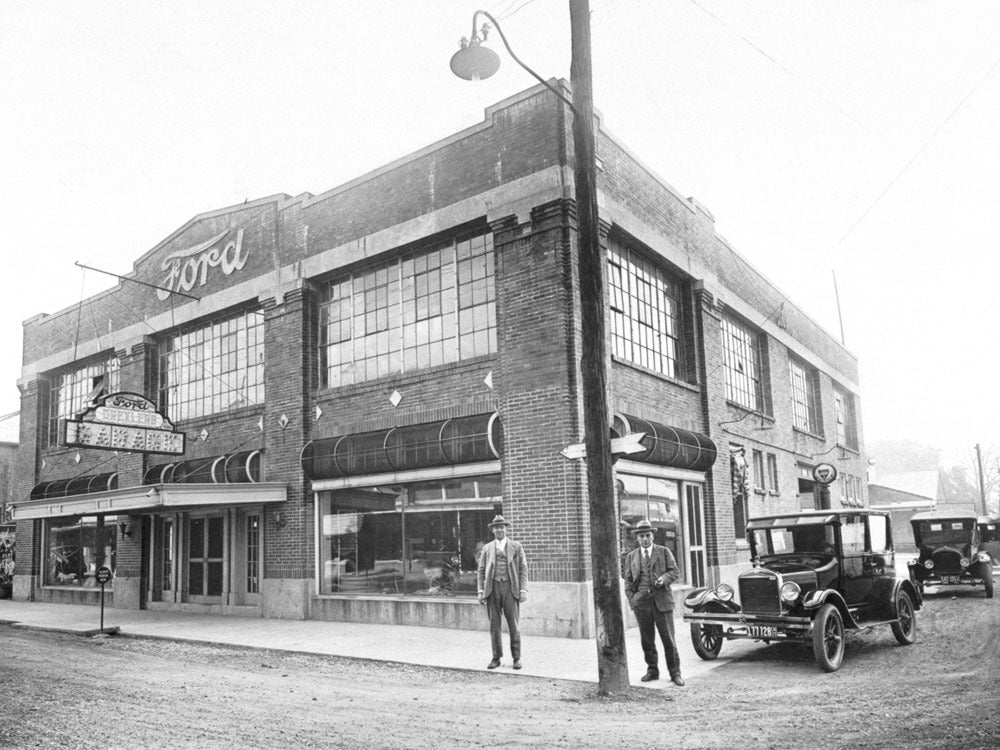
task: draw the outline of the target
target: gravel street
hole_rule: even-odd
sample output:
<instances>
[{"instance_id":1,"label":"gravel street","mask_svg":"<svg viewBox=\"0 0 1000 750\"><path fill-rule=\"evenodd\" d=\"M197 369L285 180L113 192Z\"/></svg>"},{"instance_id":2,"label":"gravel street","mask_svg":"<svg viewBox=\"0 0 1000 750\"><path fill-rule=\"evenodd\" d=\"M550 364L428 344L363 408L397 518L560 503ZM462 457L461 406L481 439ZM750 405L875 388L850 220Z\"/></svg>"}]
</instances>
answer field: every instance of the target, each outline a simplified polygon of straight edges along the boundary
<instances>
[{"instance_id":1,"label":"gravel street","mask_svg":"<svg viewBox=\"0 0 1000 750\"><path fill-rule=\"evenodd\" d=\"M977 590L930 594L918 616L918 641L911 647L899 647L887 627L849 636L843 668L829 675L816 668L810 651L794 644L761 645L749 655L676 689L664 680L654 689L633 687L629 695L613 699L596 697L594 684L486 672L448 670L369 661L121 637L85 637L0 626L4 663L0 683L4 695L0 745L5 748L434 748L504 747L629 748L651 743L663 748L997 748L1000 736L1000 606Z\"/></svg>"}]
</instances>

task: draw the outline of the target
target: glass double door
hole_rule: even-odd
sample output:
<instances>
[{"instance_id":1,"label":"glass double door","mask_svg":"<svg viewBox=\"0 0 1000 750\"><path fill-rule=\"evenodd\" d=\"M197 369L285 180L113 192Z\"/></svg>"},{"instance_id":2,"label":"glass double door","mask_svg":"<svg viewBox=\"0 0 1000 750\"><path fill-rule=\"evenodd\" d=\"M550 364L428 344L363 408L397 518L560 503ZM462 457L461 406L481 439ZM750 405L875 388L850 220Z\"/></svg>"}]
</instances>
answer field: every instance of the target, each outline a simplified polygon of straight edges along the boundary
<instances>
[{"instance_id":1,"label":"glass double door","mask_svg":"<svg viewBox=\"0 0 1000 750\"><path fill-rule=\"evenodd\" d=\"M254 606L258 605L262 563L261 546L261 514L259 510L228 509L217 513L179 513L155 518L150 569L155 572L150 578L148 596L150 600L178 603L218 604Z\"/></svg>"}]
</instances>

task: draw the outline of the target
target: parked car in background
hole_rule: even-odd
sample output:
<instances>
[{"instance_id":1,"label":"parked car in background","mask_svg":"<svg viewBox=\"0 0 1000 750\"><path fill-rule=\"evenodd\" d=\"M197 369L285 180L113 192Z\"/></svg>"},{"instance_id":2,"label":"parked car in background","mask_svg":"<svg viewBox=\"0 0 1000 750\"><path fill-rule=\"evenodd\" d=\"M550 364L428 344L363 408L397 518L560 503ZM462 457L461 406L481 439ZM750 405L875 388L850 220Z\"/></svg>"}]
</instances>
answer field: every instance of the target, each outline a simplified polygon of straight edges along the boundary
<instances>
[{"instance_id":1,"label":"parked car in background","mask_svg":"<svg viewBox=\"0 0 1000 750\"><path fill-rule=\"evenodd\" d=\"M980 539L980 550L988 553L991 558L991 562L995 573L1000 565L1000 518L985 516L980 516L977 521Z\"/></svg>"},{"instance_id":2,"label":"parked car in background","mask_svg":"<svg viewBox=\"0 0 1000 750\"><path fill-rule=\"evenodd\" d=\"M909 579L897 578L889 513L861 509L808 511L751 519L747 525L753 568L738 577L738 594L727 584L692 592L685 600L684 622L689 623L695 652L704 660L716 659L725 640L746 639L765 642L793 640L812 647L816 663L828 673L840 668L845 648L845 631L889 625L899 644L912 645L916 636L916 612L922 605L920 593Z\"/></svg>"},{"instance_id":3,"label":"parked car in background","mask_svg":"<svg viewBox=\"0 0 1000 750\"><path fill-rule=\"evenodd\" d=\"M909 577L922 593L925 586L984 586L986 598L993 598L994 592L993 570L991 554L981 547L980 519L973 513L941 511L929 511L915 514L910 521L919 557L909 563Z\"/></svg>"}]
</instances>

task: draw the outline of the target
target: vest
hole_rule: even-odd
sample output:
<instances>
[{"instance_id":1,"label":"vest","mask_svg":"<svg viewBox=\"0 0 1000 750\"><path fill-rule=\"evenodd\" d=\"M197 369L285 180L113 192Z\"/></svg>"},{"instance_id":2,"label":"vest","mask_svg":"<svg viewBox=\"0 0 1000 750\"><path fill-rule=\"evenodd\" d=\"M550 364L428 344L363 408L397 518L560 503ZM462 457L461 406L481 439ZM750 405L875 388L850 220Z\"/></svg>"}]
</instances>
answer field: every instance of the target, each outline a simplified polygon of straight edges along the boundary
<instances>
[{"instance_id":1,"label":"vest","mask_svg":"<svg viewBox=\"0 0 1000 750\"><path fill-rule=\"evenodd\" d=\"M493 573L493 581L505 581L509 580L508 559L505 550L496 545L495 553L496 557Z\"/></svg>"}]
</instances>

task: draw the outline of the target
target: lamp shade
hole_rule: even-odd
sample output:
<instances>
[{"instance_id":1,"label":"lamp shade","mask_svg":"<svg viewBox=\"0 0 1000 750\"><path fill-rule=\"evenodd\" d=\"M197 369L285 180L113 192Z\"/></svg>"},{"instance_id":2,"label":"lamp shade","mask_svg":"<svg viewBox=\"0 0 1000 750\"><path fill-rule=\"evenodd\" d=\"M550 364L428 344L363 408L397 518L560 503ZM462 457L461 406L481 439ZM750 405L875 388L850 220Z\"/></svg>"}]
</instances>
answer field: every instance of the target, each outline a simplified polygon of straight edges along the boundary
<instances>
[{"instance_id":1,"label":"lamp shade","mask_svg":"<svg viewBox=\"0 0 1000 750\"><path fill-rule=\"evenodd\" d=\"M499 69L500 63L499 56L490 49L482 46L475 40L469 45L458 50L451 58L450 65L452 72L457 76L466 80L480 80L490 77Z\"/></svg>"}]
</instances>

